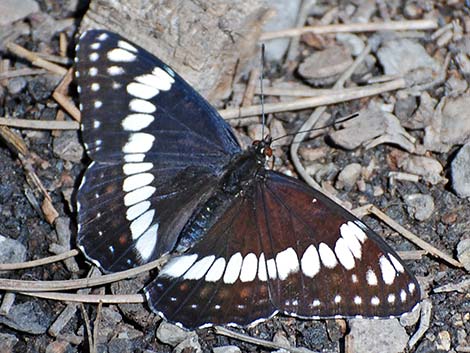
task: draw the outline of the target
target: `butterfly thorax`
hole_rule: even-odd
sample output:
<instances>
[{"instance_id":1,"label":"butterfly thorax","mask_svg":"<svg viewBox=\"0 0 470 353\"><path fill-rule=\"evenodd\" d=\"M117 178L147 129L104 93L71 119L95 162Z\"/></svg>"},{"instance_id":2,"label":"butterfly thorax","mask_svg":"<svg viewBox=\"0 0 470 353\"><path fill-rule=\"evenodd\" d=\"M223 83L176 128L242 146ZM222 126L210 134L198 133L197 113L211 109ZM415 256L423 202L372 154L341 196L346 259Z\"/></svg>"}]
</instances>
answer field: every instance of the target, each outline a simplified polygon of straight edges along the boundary
<instances>
[{"instance_id":1,"label":"butterfly thorax","mask_svg":"<svg viewBox=\"0 0 470 353\"><path fill-rule=\"evenodd\" d=\"M211 196L204 202L200 206L198 212L194 212L194 216L189 220L181 232L176 250L179 252L183 252L200 240L210 227L224 214L226 210L235 198L242 197L249 195L253 192L253 186L255 182L264 177L264 172L265 156L260 151L259 146L250 146L245 152L235 155L226 166L223 174L218 184Z\"/></svg>"}]
</instances>

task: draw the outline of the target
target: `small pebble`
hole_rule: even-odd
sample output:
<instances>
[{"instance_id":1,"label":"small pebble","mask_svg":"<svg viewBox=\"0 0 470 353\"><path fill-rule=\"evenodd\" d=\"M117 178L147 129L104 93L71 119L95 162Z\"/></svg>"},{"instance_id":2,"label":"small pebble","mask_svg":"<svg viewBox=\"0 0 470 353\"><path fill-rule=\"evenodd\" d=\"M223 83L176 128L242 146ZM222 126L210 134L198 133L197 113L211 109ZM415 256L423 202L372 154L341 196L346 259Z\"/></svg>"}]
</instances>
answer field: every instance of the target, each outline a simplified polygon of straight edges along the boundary
<instances>
[{"instance_id":1,"label":"small pebble","mask_svg":"<svg viewBox=\"0 0 470 353\"><path fill-rule=\"evenodd\" d=\"M67 353L72 352L72 347L70 343L66 341L62 340L58 340L50 343L46 348L45 353Z\"/></svg>"},{"instance_id":2,"label":"small pebble","mask_svg":"<svg viewBox=\"0 0 470 353\"><path fill-rule=\"evenodd\" d=\"M33 13L40 11L39 6L36 1L32 0L20 0L22 1L14 0L2 0L0 3L0 26L4 26L12 24L14 22L24 18Z\"/></svg>"},{"instance_id":3,"label":"small pebble","mask_svg":"<svg viewBox=\"0 0 470 353\"><path fill-rule=\"evenodd\" d=\"M322 85L334 83L340 74L350 67L353 61L351 54L347 48L340 46L334 46L323 50L315 52L302 61L298 69L298 73L310 83L314 85Z\"/></svg>"},{"instance_id":4,"label":"small pebble","mask_svg":"<svg viewBox=\"0 0 470 353\"><path fill-rule=\"evenodd\" d=\"M361 174L361 170L362 168L360 164L356 163L351 163L345 167L339 174L335 186L339 189L344 189L348 191L352 189L355 185Z\"/></svg>"},{"instance_id":5,"label":"small pebble","mask_svg":"<svg viewBox=\"0 0 470 353\"><path fill-rule=\"evenodd\" d=\"M133 352L134 350L134 345L132 341L128 339L114 338L113 337L108 344L108 353L114 353Z\"/></svg>"},{"instance_id":6,"label":"small pebble","mask_svg":"<svg viewBox=\"0 0 470 353\"><path fill-rule=\"evenodd\" d=\"M187 331L175 325L165 321L162 321L158 328L156 332L156 336L158 340L173 347L178 345L184 341L191 337L196 336L196 334L192 331Z\"/></svg>"},{"instance_id":7,"label":"small pebble","mask_svg":"<svg viewBox=\"0 0 470 353\"><path fill-rule=\"evenodd\" d=\"M365 46L364 41L358 36L354 34L346 33L339 33L336 35L336 39L339 43L348 47L350 51L353 56L357 56L364 50Z\"/></svg>"},{"instance_id":8,"label":"small pebble","mask_svg":"<svg viewBox=\"0 0 470 353\"><path fill-rule=\"evenodd\" d=\"M270 133L269 129L265 126L263 130L263 125L259 123L260 124L253 124L249 126L248 125L247 131L248 135L251 139L252 141L257 140L261 140L263 139L262 134L266 135Z\"/></svg>"},{"instance_id":9,"label":"small pebble","mask_svg":"<svg viewBox=\"0 0 470 353\"><path fill-rule=\"evenodd\" d=\"M26 249L24 245L18 241L14 239L8 238L0 234L0 263L13 263L22 262L26 260Z\"/></svg>"},{"instance_id":10,"label":"small pebble","mask_svg":"<svg viewBox=\"0 0 470 353\"><path fill-rule=\"evenodd\" d=\"M319 159L325 158L327 156L329 149L328 147L311 148L305 147L300 147L299 149L299 153L303 160L306 161L310 162L315 161Z\"/></svg>"},{"instance_id":11,"label":"small pebble","mask_svg":"<svg viewBox=\"0 0 470 353\"><path fill-rule=\"evenodd\" d=\"M16 344L19 340L18 339L15 335L11 334L3 333L0 332L0 352L5 353L13 353L13 349Z\"/></svg>"},{"instance_id":12,"label":"small pebble","mask_svg":"<svg viewBox=\"0 0 470 353\"><path fill-rule=\"evenodd\" d=\"M26 87L27 83L26 79L23 77L16 77L8 80L7 86L8 92L12 95L16 95L18 94Z\"/></svg>"},{"instance_id":13,"label":"small pebble","mask_svg":"<svg viewBox=\"0 0 470 353\"><path fill-rule=\"evenodd\" d=\"M76 163L80 162L82 158L84 153L84 149L81 143L78 138L78 135L76 131L63 131L59 136L54 138L53 143L53 152L59 157L67 161L71 161Z\"/></svg>"},{"instance_id":14,"label":"small pebble","mask_svg":"<svg viewBox=\"0 0 470 353\"><path fill-rule=\"evenodd\" d=\"M447 180L441 176L443 169L442 165L437 160L430 157L418 156L408 154L404 153L402 158L399 158L398 165L401 168L406 172L409 173L422 176L424 180L434 185L435 185L441 182L446 182Z\"/></svg>"},{"instance_id":15,"label":"small pebble","mask_svg":"<svg viewBox=\"0 0 470 353\"><path fill-rule=\"evenodd\" d=\"M7 316L0 316L0 323L19 331L36 335L45 334L52 321L51 313L45 313L39 303L35 301L27 301L13 306Z\"/></svg>"},{"instance_id":16,"label":"small pebble","mask_svg":"<svg viewBox=\"0 0 470 353\"><path fill-rule=\"evenodd\" d=\"M438 332L438 337L436 347L438 350L442 350L447 352L450 350L451 346L451 337L449 332L445 330Z\"/></svg>"},{"instance_id":17,"label":"small pebble","mask_svg":"<svg viewBox=\"0 0 470 353\"><path fill-rule=\"evenodd\" d=\"M186 352L197 353L203 353L202 348L198 340L197 336L193 331L193 335L188 337L174 348L173 353L182 353Z\"/></svg>"},{"instance_id":18,"label":"small pebble","mask_svg":"<svg viewBox=\"0 0 470 353\"><path fill-rule=\"evenodd\" d=\"M397 39L395 40L384 41L383 45L377 50L377 55L386 75L404 75L409 72L421 68L430 68L433 72L438 72L441 66L431 57L420 43L407 39Z\"/></svg>"},{"instance_id":19,"label":"small pebble","mask_svg":"<svg viewBox=\"0 0 470 353\"><path fill-rule=\"evenodd\" d=\"M470 272L470 239L463 239L458 243L457 248L457 256L458 260L462 263L465 269Z\"/></svg>"},{"instance_id":20,"label":"small pebble","mask_svg":"<svg viewBox=\"0 0 470 353\"><path fill-rule=\"evenodd\" d=\"M404 196L404 200L407 206L408 213L416 219L420 221L423 221L430 218L432 216L434 209L434 201L431 195L420 194L418 193L416 194L412 194Z\"/></svg>"},{"instance_id":21,"label":"small pebble","mask_svg":"<svg viewBox=\"0 0 470 353\"><path fill-rule=\"evenodd\" d=\"M239 347L235 346L231 345L233 346L228 346L214 347L213 350L214 353L241 353L241 351Z\"/></svg>"},{"instance_id":22,"label":"small pebble","mask_svg":"<svg viewBox=\"0 0 470 353\"><path fill-rule=\"evenodd\" d=\"M470 197L470 142L461 148L453 160L451 164L452 187L458 196L463 198Z\"/></svg>"},{"instance_id":23,"label":"small pebble","mask_svg":"<svg viewBox=\"0 0 470 353\"><path fill-rule=\"evenodd\" d=\"M465 119L465 118L470 110L470 94L465 94L454 98L450 98L445 101L445 105L442 111L442 125L440 129L440 138L441 142L451 145L466 143L470 137L470 119Z\"/></svg>"},{"instance_id":24,"label":"small pebble","mask_svg":"<svg viewBox=\"0 0 470 353\"><path fill-rule=\"evenodd\" d=\"M409 338L403 326L402 327L397 319L384 320L352 319L350 322L350 332L347 337L351 345L351 351L358 353L368 353L372 352L389 353L400 353L404 351Z\"/></svg>"}]
</instances>

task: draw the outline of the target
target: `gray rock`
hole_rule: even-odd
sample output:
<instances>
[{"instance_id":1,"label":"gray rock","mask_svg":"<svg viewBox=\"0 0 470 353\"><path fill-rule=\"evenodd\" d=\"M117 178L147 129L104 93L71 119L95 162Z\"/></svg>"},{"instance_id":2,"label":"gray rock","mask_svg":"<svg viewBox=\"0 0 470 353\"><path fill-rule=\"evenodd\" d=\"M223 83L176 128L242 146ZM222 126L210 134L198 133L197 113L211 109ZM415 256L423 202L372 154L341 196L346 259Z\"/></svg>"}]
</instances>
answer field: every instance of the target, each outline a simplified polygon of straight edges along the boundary
<instances>
[{"instance_id":1,"label":"gray rock","mask_svg":"<svg viewBox=\"0 0 470 353\"><path fill-rule=\"evenodd\" d=\"M108 353L113 353L132 352L134 349L134 345L132 341L128 339L114 338L112 339L111 339L108 345Z\"/></svg>"},{"instance_id":2,"label":"gray rock","mask_svg":"<svg viewBox=\"0 0 470 353\"><path fill-rule=\"evenodd\" d=\"M19 331L37 335L45 333L52 321L52 317L48 313L44 312L41 306L35 301L30 301L15 305L14 305L6 316L0 316L0 323Z\"/></svg>"},{"instance_id":3,"label":"gray rock","mask_svg":"<svg viewBox=\"0 0 470 353\"><path fill-rule=\"evenodd\" d=\"M26 87L27 83L26 79L23 77L16 77L8 80L7 86L8 92L12 95L16 95L18 94Z\"/></svg>"},{"instance_id":4,"label":"gray rock","mask_svg":"<svg viewBox=\"0 0 470 353\"><path fill-rule=\"evenodd\" d=\"M409 338L405 330L400 324L397 319L383 320L355 319L350 320L351 351L358 353L398 353L404 351Z\"/></svg>"},{"instance_id":5,"label":"gray rock","mask_svg":"<svg viewBox=\"0 0 470 353\"><path fill-rule=\"evenodd\" d=\"M422 68L428 68L435 72L439 71L439 64L430 56L428 54L422 45L409 39L395 39L397 40L386 41L377 52L377 55L381 64L384 69L384 73L388 75L404 75L410 71Z\"/></svg>"},{"instance_id":6,"label":"gray rock","mask_svg":"<svg viewBox=\"0 0 470 353\"><path fill-rule=\"evenodd\" d=\"M74 352L74 351L70 343L66 341L62 340L58 340L56 341L50 342L46 348L45 353L69 353Z\"/></svg>"},{"instance_id":7,"label":"gray rock","mask_svg":"<svg viewBox=\"0 0 470 353\"><path fill-rule=\"evenodd\" d=\"M404 200L407 206L408 213L416 219L422 221L430 218L434 210L434 202L432 196L423 194L416 193L418 194L412 194L404 196Z\"/></svg>"},{"instance_id":8,"label":"gray rock","mask_svg":"<svg viewBox=\"0 0 470 353\"><path fill-rule=\"evenodd\" d=\"M357 118L349 120L341 124L342 129L331 132L329 136L337 144L346 149L354 149L362 145L367 148L371 148L384 143L396 144L408 151L414 151L414 138L410 135L401 127L400 122L397 117L392 114L373 108L372 108L361 112Z\"/></svg>"},{"instance_id":9,"label":"gray rock","mask_svg":"<svg viewBox=\"0 0 470 353\"><path fill-rule=\"evenodd\" d=\"M452 186L454 190L458 196L463 198L470 197L470 142L461 148L453 160L451 164Z\"/></svg>"},{"instance_id":10,"label":"gray rock","mask_svg":"<svg viewBox=\"0 0 470 353\"><path fill-rule=\"evenodd\" d=\"M470 110L470 94L466 94L455 98L447 99L444 107L442 111L442 125L440 131L440 136L441 142L451 145L467 143L470 138L470 121L467 117Z\"/></svg>"},{"instance_id":11,"label":"gray rock","mask_svg":"<svg viewBox=\"0 0 470 353\"><path fill-rule=\"evenodd\" d=\"M353 60L348 48L340 46L334 46L323 50L314 52L314 53L303 60L298 69L298 73L310 83L314 85L323 85L330 84L336 81L339 76L352 65Z\"/></svg>"},{"instance_id":12,"label":"gray rock","mask_svg":"<svg viewBox=\"0 0 470 353\"><path fill-rule=\"evenodd\" d=\"M275 15L269 19L263 28L264 33L265 32L275 31L295 27L297 16L300 6L301 0L295 0L290 1L280 0L271 0L269 3L269 7L275 11ZM277 39L269 41L265 43L265 51L266 59L272 61L280 61L283 57L287 50L290 41L289 37L284 39Z\"/></svg>"},{"instance_id":13,"label":"gray rock","mask_svg":"<svg viewBox=\"0 0 470 353\"><path fill-rule=\"evenodd\" d=\"M457 256L458 260L462 263L465 269L470 272L470 239L463 239L458 243L457 248Z\"/></svg>"},{"instance_id":14,"label":"gray rock","mask_svg":"<svg viewBox=\"0 0 470 353\"><path fill-rule=\"evenodd\" d=\"M77 163L82 159L84 151L83 147L78 138L76 131L63 131L58 137L54 138L53 143L53 152L59 157L65 160Z\"/></svg>"},{"instance_id":15,"label":"gray rock","mask_svg":"<svg viewBox=\"0 0 470 353\"><path fill-rule=\"evenodd\" d=\"M108 307L103 307L101 312L100 329L98 333L98 343L106 343L110 338L115 336L118 326L118 324L122 321L122 317L114 306Z\"/></svg>"},{"instance_id":16,"label":"gray rock","mask_svg":"<svg viewBox=\"0 0 470 353\"><path fill-rule=\"evenodd\" d=\"M239 347L235 346L223 346L219 347L214 347L213 350L214 353L241 353L241 351Z\"/></svg>"},{"instance_id":17,"label":"gray rock","mask_svg":"<svg viewBox=\"0 0 470 353\"><path fill-rule=\"evenodd\" d=\"M0 234L0 263L12 263L21 262L25 261L26 257L26 249L24 245L18 241L14 239L8 238Z\"/></svg>"},{"instance_id":18,"label":"gray rock","mask_svg":"<svg viewBox=\"0 0 470 353\"><path fill-rule=\"evenodd\" d=\"M198 338L196 334L194 334L194 335L187 338L179 344L175 348L172 353L181 353L185 352L198 353L203 353L202 348L198 340Z\"/></svg>"},{"instance_id":19,"label":"gray rock","mask_svg":"<svg viewBox=\"0 0 470 353\"><path fill-rule=\"evenodd\" d=\"M351 163L345 167L339 174L336 184L336 188L340 189L351 190L355 185L361 174L362 166L358 163Z\"/></svg>"},{"instance_id":20,"label":"gray rock","mask_svg":"<svg viewBox=\"0 0 470 353\"><path fill-rule=\"evenodd\" d=\"M38 4L33 0L20 0L22 1L14 0L2 0L0 3L0 26L8 25L14 22L24 18L31 14L39 11L40 9Z\"/></svg>"},{"instance_id":21,"label":"gray rock","mask_svg":"<svg viewBox=\"0 0 470 353\"><path fill-rule=\"evenodd\" d=\"M156 332L156 336L161 342L169 345L173 347L178 345L189 338L196 336L196 340L197 342L197 337L195 332L191 331L187 331L177 326L172 324L165 321L162 321L158 328Z\"/></svg>"},{"instance_id":22,"label":"gray rock","mask_svg":"<svg viewBox=\"0 0 470 353\"><path fill-rule=\"evenodd\" d=\"M336 36L336 40L341 44L347 47L350 51L353 56L357 56L363 51L365 47L365 43L364 42L358 35L347 33L338 33Z\"/></svg>"},{"instance_id":23,"label":"gray rock","mask_svg":"<svg viewBox=\"0 0 470 353\"><path fill-rule=\"evenodd\" d=\"M12 353L14 347L18 341L19 341L17 337L11 334L3 333L0 332L0 352L5 353Z\"/></svg>"},{"instance_id":24,"label":"gray rock","mask_svg":"<svg viewBox=\"0 0 470 353\"><path fill-rule=\"evenodd\" d=\"M443 168L439 161L429 157L411 155L405 153L401 156L397 156L397 163L398 167L402 168L406 172L421 176L424 180L434 185L435 185L441 182L445 183L448 180L441 176L442 171L443 173Z\"/></svg>"}]
</instances>

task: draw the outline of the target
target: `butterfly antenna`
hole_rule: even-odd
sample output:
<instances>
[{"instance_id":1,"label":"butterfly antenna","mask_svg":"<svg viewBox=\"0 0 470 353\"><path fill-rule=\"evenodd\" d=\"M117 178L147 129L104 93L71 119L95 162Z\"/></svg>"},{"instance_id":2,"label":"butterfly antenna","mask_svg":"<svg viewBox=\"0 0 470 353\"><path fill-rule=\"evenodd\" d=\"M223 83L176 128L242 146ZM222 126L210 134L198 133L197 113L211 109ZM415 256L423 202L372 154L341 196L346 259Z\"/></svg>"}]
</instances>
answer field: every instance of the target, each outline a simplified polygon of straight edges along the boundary
<instances>
[{"instance_id":1,"label":"butterfly antenna","mask_svg":"<svg viewBox=\"0 0 470 353\"><path fill-rule=\"evenodd\" d=\"M309 129L307 130L300 131L293 133L286 134L282 136L272 139L272 143L283 138L290 136L294 136L300 133L305 133L324 129L330 127L331 127L337 124L342 123L357 117L359 116L359 113L354 113L354 114L344 117L323 126Z\"/></svg>"},{"instance_id":2,"label":"butterfly antenna","mask_svg":"<svg viewBox=\"0 0 470 353\"><path fill-rule=\"evenodd\" d=\"M265 57L265 47L264 42L261 46L261 60L260 81L260 97L261 107L262 123L262 127L261 140L263 140L265 136L264 137L264 133L266 121L264 109L264 102L263 83L264 77Z\"/></svg>"}]
</instances>

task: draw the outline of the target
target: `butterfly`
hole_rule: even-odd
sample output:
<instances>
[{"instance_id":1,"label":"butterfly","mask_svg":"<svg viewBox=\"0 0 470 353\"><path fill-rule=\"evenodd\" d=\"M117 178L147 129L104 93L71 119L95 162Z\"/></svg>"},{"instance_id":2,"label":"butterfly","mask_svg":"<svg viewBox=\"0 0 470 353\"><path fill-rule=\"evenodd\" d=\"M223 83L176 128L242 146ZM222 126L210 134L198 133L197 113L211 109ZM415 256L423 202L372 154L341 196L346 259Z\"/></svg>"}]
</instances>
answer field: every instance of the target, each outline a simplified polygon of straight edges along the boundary
<instances>
[{"instance_id":1,"label":"butterfly","mask_svg":"<svg viewBox=\"0 0 470 353\"><path fill-rule=\"evenodd\" d=\"M91 30L82 34L77 45L76 78L82 116L82 135L87 154L92 161L85 172L77 193L78 245L87 258L106 272L121 271L147 263L169 253L174 254L158 274L144 289L149 307L167 320L189 329L221 324L242 326L253 325L269 318L279 312L300 318L363 317L393 317L412 310L421 298L418 283L395 252L363 222L321 193L296 179L266 168L266 160L271 154L271 139L267 137L242 150L232 130L213 107L168 66L147 51L114 33L102 30Z\"/></svg>"}]
</instances>

